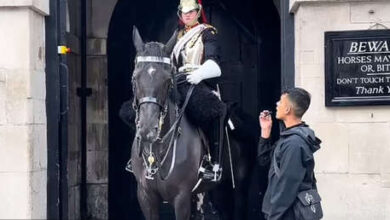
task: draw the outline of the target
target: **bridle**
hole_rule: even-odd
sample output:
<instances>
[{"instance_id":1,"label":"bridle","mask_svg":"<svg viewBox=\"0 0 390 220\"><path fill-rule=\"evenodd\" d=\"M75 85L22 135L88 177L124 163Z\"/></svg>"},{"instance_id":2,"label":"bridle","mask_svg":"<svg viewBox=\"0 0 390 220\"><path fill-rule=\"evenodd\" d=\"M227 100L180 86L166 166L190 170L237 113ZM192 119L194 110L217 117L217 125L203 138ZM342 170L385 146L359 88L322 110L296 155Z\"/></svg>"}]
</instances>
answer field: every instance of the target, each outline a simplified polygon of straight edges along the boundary
<instances>
[{"instance_id":1,"label":"bridle","mask_svg":"<svg viewBox=\"0 0 390 220\"><path fill-rule=\"evenodd\" d=\"M168 97L164 100L160 100L156 97L152 96L146 96L138 98L136 92L136 87L135 78L133 75L132 81L134 98L133 101L133 107L136 112L136 120L137 130L139 127L139 112L140 106L144 104L151 103L157 105L160 109L160 113L158 125L157 136L157 140L161 140L159 141L162 142L160 135L164 121L168 111ZM145 167L147 171L145 177L149 179L153 179L153 175L158 172L158 167L154 166L155 158L152 148L154 143L149 143L149 152L146 159L143 153L143 149L141 149L141 137L137 136L137 143L139 152L137 153L143 158ZM171 59L167 57L153 56L137 56L135 59L135 67L139 63L154 63L165 64L171 66L169 67L174 69L172 62L171 64ZM171 82L168 88L167 95L168 95L174 84L173 70L171 73ZM166 157L165 155L163 160L164 162Z\"/></svg>"},{"instance_id":2,"label":"bridle","mask_svg":"<svg viewBox=\"0 0 390 220\"><path fill-rule=\"evenodd\" d=\"M139 110L140 106L147 103L151 103L159 106L160 110L160 114L159 119L157 135L157 140L160 139L160 135L166 114L167 116L168 109L168 98L161 100L156 97L152 96L146 96L138 98L136 95L136 85L134 82L135 80L134 75L132 79L134 97L133 102L133 108L136 112L136 121L137 129L139 126ZM170 76L171 82L168 87L167 96L174 85L174 80L173 71L175 68L171 61L170 57L152 56L137 56L135 59L135 67L139 63L156 63L168 65L171 69L171 78Z\"/></svg>"},{"instance_id":3,"label":"bridle","mask_svg":"<svg viewBox=\"0 0 390 220\"><path fill-rule=\"evenodd\" d=\"M177 103L175 103L175 121L171 125L169 129L163 137L160 137L161 128L164 122L164 119L168 111L168 97L163 102L157 98L152 96L148 96L142 97L138 99L136 96L136 90L133 75L133 93L135 96L133 100L133 107L136 112L136 122L138 127L139 119L138 121L139 108L142 104L149 103L157 104L160 108L160 114L159 125L157 135L157 139L160 143L164 143L165 141L169 140L168 146L165 154L159 165L162 166L166 160L169 152L172 148L173 153L172 154L171 164L168 173L165 177L159 176L163 179L167 179L172 172L175 163L176 153L176 147L178 134L178 130L180 122L184 114L186 107L194 89L194 85L190 86L183 104L179 111ZM167 57L149 56L137 56L135 60L135 64L144 62L145 63L160 63L170 65L171 69L171 83L168 89L168 95L172 88L176 88L175 72L176 70L174 66L171 62L171 59ZM148 179L153 179L153 175L157 173L159 167L154 167L152 166L155 160L152 149L153 143L150 143L149 148L149 154L147 160L143 154L143 150L140 149L142 139L138 138L138 147L140 156L142 155L146 168L146 172L145 177Z\"/></svg>"},{"instance_id":4,"label":"bridle","mask_svg":"<svg viewBox=\"0 0 390 220\"><path fill-rule=\"evenodd\" d=\"M135 97L134 101L133 106L135 110L138 110L141 105L147 103L153 103L157 105L162 109L166 109L166 100L163 101L156 98L157 97L150 96L146 96L138 99ZM171 62L171 59L167 57L151 56L137 56L135 60L135 66L139 63L160 63L170 65L171 69L173 66ZM135 83L133 83L133 93L135 96ZM134 78L133 76L133 80L134 82ZM171 80L173 80L172 78L171 76ZM173 84L172 82L171 85Z\"/></svg>"}]
</instances>

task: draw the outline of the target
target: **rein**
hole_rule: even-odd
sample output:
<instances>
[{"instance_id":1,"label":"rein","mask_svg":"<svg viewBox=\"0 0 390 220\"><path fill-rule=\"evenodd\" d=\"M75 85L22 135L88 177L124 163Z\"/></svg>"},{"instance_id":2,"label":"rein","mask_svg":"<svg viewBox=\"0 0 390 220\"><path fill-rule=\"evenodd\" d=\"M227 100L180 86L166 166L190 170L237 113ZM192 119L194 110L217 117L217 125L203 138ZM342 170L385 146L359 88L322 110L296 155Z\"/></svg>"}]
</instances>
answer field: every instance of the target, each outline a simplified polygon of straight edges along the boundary
<instances>
[{"instance_id":1,"label":"rein","mask_svg":"<svg viewBox=\"0 0 390 220\"><path fill-rule=\"evenodd\" d=\"M191 85L187 93L185 101L180 111L180 114L177 116L175 121L168 132L165 134L161 141L162 144L166 140L169 135L169 134L173 132L169 143L168 148L164 157L160 164L162 166L164 163L167 157L169 152L172 145L173 143L174 149L173 147L173 152L170 169L169 168L168 174L164 177L161 176L162 180L166 180L169 176L173 170L176 156L176 146L177 136L179 125L183 115L184 115L185 109L192 94L193 90L196 87L193 85Z\"/></svg>"}]
</instances>

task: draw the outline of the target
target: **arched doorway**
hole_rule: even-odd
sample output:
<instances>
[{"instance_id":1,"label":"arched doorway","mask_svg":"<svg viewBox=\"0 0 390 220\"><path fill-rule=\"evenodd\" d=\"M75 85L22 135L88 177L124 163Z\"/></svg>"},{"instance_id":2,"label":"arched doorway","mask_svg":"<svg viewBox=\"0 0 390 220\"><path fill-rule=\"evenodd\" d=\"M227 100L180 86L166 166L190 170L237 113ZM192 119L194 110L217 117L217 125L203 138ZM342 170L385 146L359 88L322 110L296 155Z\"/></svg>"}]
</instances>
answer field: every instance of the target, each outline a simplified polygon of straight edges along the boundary
<instances>
[{"instance_id":1,"label":"arched doorway","mask_svg":"<svg viewBox=\"0 0 390 220\"><path fill-rule=\"evenodd\" d=\"M249 114L256 120L258 112L263 109L274 109L275 103L280 93L280 18L272 0L261 2L255 0L235 1L210 0L203 1L208 21L218 29L221 52L221 66L223 74L221 85L223 100L237 102L245 112ZM108 61L109 133L109 218L114 219L142 219L142 214L139 208L135 192L136 184L133 176L123 169L130 155L130 148L133 137L124 123L119 120L118 113L121 104L129 98L131 93L131 75L135 53L132 43L132 26L136 24L145 41L167 41L177 26L177 18L176 13L178 0L159 0L137 1L119 0L112 15L108 35L107 51ZM257 175L260 171L255 169L250 189L250 199L248 207L248 219L259 219L261 210L260 209L261 192L265 184L265 177Z\"/></svg>"}]
</instances>

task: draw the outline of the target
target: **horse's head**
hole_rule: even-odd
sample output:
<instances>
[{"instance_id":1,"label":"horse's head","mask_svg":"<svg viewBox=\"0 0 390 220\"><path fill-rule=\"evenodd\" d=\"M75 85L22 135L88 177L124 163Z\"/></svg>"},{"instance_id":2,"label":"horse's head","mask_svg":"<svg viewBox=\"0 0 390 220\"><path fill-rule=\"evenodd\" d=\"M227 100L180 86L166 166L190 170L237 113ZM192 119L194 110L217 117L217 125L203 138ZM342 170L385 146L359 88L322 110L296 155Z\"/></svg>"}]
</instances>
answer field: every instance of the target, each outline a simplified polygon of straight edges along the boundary
<instances>
[{"instance_id":1,"label":"horse's head","mask_svg":"<svg viewBox=\"0 0 390 220\"><path fill-rule=\"evenodd\" d=\"M160 130L159 123L167 105L168 94L172 84L172 65L170 61L170 54L176 41L177 33L176 31L166 45L156 42L143 43L143 41L136 27L133 27L133 41L137 53L135 61L135 66L132 79L135 103L138 112L137 131L137 137L144 141L153 142L158 138L158 134Z\"/></svg>"}]
</instances>

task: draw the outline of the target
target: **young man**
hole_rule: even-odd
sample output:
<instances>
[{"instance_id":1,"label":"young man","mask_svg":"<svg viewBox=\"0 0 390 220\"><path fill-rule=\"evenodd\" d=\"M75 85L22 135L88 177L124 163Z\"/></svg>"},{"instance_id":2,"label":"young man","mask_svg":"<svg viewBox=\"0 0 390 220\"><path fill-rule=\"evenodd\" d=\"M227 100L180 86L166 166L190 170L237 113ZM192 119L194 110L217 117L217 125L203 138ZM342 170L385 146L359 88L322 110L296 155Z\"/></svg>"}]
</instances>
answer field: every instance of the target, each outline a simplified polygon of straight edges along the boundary
<instances>
[{"instance_id":1,"label":"young man","mask_svg":"<svg viewBox=\"0 0 390 220\"><path fill-rule=\"evenodd\" d=\"M270 141L272 122L271 116L268 111L261 112L259 119L261 130L261 136L259 144L257 160L261 166L270 166L268 177L268 187L264 196L262 210L267 220L295 220L293 206L299 192L311 189L316 189L314 174L314 160L313 153L319 149L321 141L316 137L313 131L302 121L302 117L310 105L310 94L302 88L292 88L282 93L280 99L277 103L276 111L276 119L280 120L284 123L285 129L281 131L279 140L272 146Z\"/></svg>"}]
</instances>

